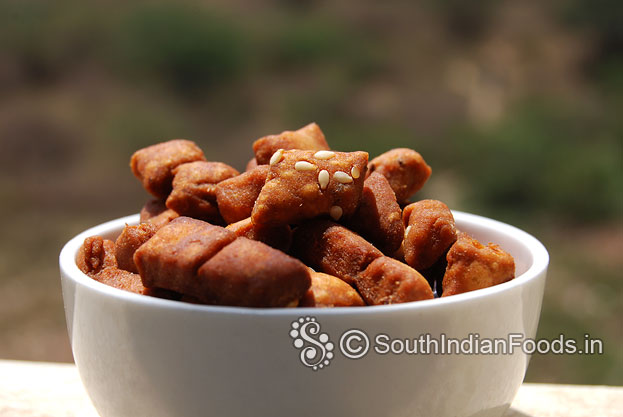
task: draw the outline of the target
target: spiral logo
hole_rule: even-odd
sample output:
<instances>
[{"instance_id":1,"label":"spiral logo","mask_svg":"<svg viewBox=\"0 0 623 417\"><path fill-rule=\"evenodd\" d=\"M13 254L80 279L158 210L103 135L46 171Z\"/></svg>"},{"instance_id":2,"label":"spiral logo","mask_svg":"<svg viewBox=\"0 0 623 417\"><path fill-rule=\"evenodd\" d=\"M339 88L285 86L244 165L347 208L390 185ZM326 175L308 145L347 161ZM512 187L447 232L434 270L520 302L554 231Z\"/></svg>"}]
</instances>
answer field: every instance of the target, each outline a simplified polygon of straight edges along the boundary
<instances>
[{"instance_id":1,"label":"spiral logo","mask_svg":"<svg viewBox=\"0 0 623 417\"><path fill-rule=\"evenodd\" d=\"M289 335L293 340L294 347L301 350L299 357L303 365L316 371L330 365L329 364L334 355L333 351L334 347L333 343L329 341L329 337L327 333L320 333L320 326L315 317L300 317L299 319L291 323Z\"/></svg>"},{"instance_id":2,"label":"spiral logo","mask_svg":"<svg viewBox=\"0 0 623 417\"><path fill-rule=\"evenodd\" d=\"M343 333L339 342L340 349L343 355L350 359L359 359L363 357L368 353L370 346L370 341L366 333L358 329L352 329Z\"/></svg>"}]
</instances>

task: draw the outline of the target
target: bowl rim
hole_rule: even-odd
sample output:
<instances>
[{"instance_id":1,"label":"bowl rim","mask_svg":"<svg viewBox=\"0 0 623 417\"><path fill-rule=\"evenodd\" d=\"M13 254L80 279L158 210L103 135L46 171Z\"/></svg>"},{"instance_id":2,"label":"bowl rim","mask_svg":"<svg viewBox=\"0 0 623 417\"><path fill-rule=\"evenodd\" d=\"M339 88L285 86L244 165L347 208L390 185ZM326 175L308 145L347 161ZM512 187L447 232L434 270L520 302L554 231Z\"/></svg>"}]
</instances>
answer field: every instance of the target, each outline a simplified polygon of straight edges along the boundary
<instances>
[{"instance_id":1,"label":"bowl rim","mask_svg":"<svg viewBox=\"0 0 623 417\"><path fill-rule=\"evenodd\" d=\"M493 229L497 232L504 234L521 243L529 252L533 261L525 272L510 281L486 288L447 297L396 304L360 307L345 307L323 308L308 307L286 308L267 308L203 305L159 298L138 294L112 287L94 280L80 270L75 261L78 250L87 237L98 235L105 235L128 224L139 224L139 213L108 221L85 230L72 238L63 246L59 256L59 263L62 279L70 279L77 285L85 287L102 295L123 301L147 306L219 314L231 314L279 316L308 315L321 316L325 315L376 314L383 312L398 312L408 310L435 309L460 303L473 302L483 298L492 297L496 294L511 291L515 288L539 278L547 269L549 262L549 255L544 245L532 235L514 226L486 217L460 211L451 210L456 222L487 229Z\"/></svg>"}]
</instances>

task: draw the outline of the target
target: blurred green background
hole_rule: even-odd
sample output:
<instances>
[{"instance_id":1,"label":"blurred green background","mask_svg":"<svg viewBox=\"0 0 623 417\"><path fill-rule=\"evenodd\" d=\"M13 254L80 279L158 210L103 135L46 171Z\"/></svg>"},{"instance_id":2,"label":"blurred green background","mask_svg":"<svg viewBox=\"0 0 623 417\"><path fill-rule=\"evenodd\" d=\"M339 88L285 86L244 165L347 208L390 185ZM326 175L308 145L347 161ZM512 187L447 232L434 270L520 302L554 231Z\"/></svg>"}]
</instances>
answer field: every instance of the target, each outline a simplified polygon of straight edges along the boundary
<instances>
[{"instance_id":1,"label":"blurred green background","mask_svg":"<svg viewBox=\"0 0 623 417\"><path fill-rule=\"evenodd\" d=\"M57 263L58 253L64 242L87 227L139 210L148 197L128 169L129 156L139 147L174 138L188 138L200 144L209 159L227 162L241 169L252 155L251 144L255 138L317 121L335 150L368 150L372 157L392 147L405 146L418 150L433 168L433 176L416 198L438 198L454 209L470 211L515 224L540 238L550 251L551 263L538 337L553 338L562 333L581 340L585 332L604 341L603 356L534 355L527 381L623 385L623 37L623 6L619 0L526 1L454 0L389 1L215 1L208 5L196 2L48 1L6 0L0 2L0 277L0 359L72 361L65 327Z\"/></svg>"}]
</instances>

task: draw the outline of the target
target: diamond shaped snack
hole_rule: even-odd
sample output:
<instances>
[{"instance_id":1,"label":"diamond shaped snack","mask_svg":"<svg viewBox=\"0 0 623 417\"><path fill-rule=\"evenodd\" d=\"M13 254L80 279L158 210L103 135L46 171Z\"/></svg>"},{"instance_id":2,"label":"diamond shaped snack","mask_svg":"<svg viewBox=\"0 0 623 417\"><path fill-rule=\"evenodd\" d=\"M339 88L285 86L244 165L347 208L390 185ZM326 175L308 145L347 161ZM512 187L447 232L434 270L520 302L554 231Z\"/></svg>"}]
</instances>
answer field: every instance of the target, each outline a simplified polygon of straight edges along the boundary
<instances>
[{"instance_id":1,"label":"diamond shaped snack","mask_svg":"<svg viewBox=\"0 0 623 417\"><path fill-rule=\"evenodd\" d=\"M187 216L207 221L213 223L222 223L216 200L216 185L222 181L239 175L238 171L229 165L219 162L196 161L177 166L173 171L174 177L172 183L173 190L166 201L166 206L183 216Z\"/></svg>"},{"instance_id":2,"label":"diamond shaped snack","mask_svg":"<svg viewBox=\"0 0 623 417\"><path fill-rule=\"evenodd\" d=\"M254 307L296 307L300 299L307 291L311 283L308 268L299 261L261 242L240 237L217 253L199 268L197 277L199 289L194 295L204 302L212 304Z\"/></svg>"},{"instance_id":3,"label":"diamond shaped snack","mask_svg":"<svg viewBox=\"0 0 623 417\"><path fill-rule=\"evenodd\" d=\"M360 234L387 255L395 253L400 247L404 239L405 229L402 219L402 211L399 205L387 179L381 174L374 172L365 179L363 188L361 201L358 209L348 224L353 230Z\"/></svg>"},{"instance_id":4,"label":"diamond shaped snack","mask_svg":"<svg viewBox=\"0 0 623 417\"><path fill-rule=\"evenodd\" d=\"M255 203L251 216L254 224L265 225L294 224L319 216L330 216L335 220L352 215L358 207L365 177L368 154L364 152L344 152L293 150L278 150L271 158L270 170L265 183Z\"/></svg>"},{"instance_id":5,"label":"diamond shaped snack","mask_svg":"<svg viewBox=\"0 0 623 417\"><path fill-rule=\"evenodd\" d=\"M442 281L443 297L449 296L488 287L508 281L514 278L515 270L514 258L495 244L489 244L485 246L462 231L446 256L448 264Z\"/></svg>"},{"instance_id":6,"label":"diamond shaped snack","mask_svg":"<svg viewBox=\"0 0 623 417\"><path fill-rule=\"evenodd\" d=\"M142 183L145 189L154 196L161 199L165 199L171 191L172 187L173 174L172 170L183 163L206 160L201 149L192 141L181 139L173 140L153 145L136 151L131 157L130 166L134 174Z\"/></svg>"},{"instance_id":7,"label":"diamond shaped snack","mask_svg":"<svg viewBox=\"0 0 623 417\"><path fill-rule=\"evenodd\" d=\"M429 299L433 299L434 297L430 286L425 278L415 270L407 265L395 259L385 256L376 259L359 275L355 278L357 288L368 305L392 304Z\"/></svg>"},{"instance_id":8,"label":"diamond shaped snack","mask_svg":"<svg viewBox=\"0 0 623 417\"><path fill-rule=\"evenodd\" d=\"M236 239L236 235L230 231L203 221L185 217L178 217L158 230L154 236L136 250L134 260L143 282L146 287L157 287L195 296L199 289L199 284L196 278L197 271L202 264L224 247Z\"/></svg>"},{"instance_id":9,"label":"diamond shaped snack","mask_svg":"<svg viewBox=\"0 0 623 417\"><path fill-rule=\"evenodd\" d=\"M261 165L234 177L220 182L216 187L216 197L219 210L222 217L229 224L240 221L251 216L254 204L259 195L262 188L266 182L266 178L270 169L268 165Z\"/></svg>"},{"instance_id":10,"label":"diamond shaped snack","mask_svg":"<svg viewBox=\"0 0 623 417\"><path fill-rule=\"evenodd\" d=\"M286 150L290 149L313 150L330 150L329 146L322 131L316 123L311 123L295 131L285 131L277 135L269 135L256 140L253 144L253 149L255 153L256 163L260 165L268 164L272 156L277 150L282 149Z\"/></svg>"},{"instance_id":11,"label":"diamond shaped snack","mask_svg":"<svg viewBox=\"0 0 623 417\"><path fill-rule=\"evenodd\" d=\"M414 194L423 187L424 184L430 176L432 171L419 153L413 150L405 148L397 148L384 153L371 160L368 166L369 175L373 172L378 172L387 178L394 192L399 203L404 203Z\"/></svg>"},{"instance_id":12,"label":"diamond shaped snack","mask_svg":"<svg viewBox=\"0 0 623 417\"><path fill-rule=\"evenodd\" d=\"M307 265L318 271L338 277L350 285L354 285L357 275L364 271L373 260L384 255L379 250L360 236L343 226L328 220L311 220L295 228L291 252Z\"/></svg>"},{"instance_id":13,"label":"diamond shaped snack","mask_svg":"<svg viewBox=\"0 0 623 417\"><path fill-rule=\"evenodd\" d=\"M437 200L422 200L404 207L403 216L403 221L406 226L403 248L405 260L407 264L419 271L429 268L437 261L456 240L456 232L454 219L450 210L445 204Z\"/></svg>"}]
</instances>

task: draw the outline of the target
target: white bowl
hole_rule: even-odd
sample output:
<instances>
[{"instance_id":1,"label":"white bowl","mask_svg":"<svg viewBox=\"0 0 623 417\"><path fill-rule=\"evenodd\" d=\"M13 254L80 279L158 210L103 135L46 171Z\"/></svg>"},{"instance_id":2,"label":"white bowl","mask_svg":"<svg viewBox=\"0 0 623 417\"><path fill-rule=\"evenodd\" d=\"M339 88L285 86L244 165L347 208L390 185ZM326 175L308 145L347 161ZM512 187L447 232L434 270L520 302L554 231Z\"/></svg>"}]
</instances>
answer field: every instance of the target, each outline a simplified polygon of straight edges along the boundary
<instances>
[{"instance_id":1,"label":"white bowl","mask_svg":"<svg viewBox=\"0 0 623 417\"><path fill-rule=\"evenodd\" d=\"M399 354L400 346L426 334L440 342L442 337L462 339L472 337L472 350L476 340L534 338L538 325L549 254L538 240L515 227L475 215L454 211L457 227L484 243L495 242L515 257L517 279L497 286L446 298L385 306L318 309L308 308L263 309L197 305L139 295L119 290L94 281L79 270L75 263L77 251L85 238L94 234L114 239L126 224L136 224L138 215L117 219L89 229L70 240L60 252L60 265L65 311L74 358L84 385L95 407L103 417L172 416L264 417L295 416L438 416L501 416L509 406L523 380L530 357L516 346L512 354ZM350 359L364 352L365 342L358 330L368 334L368 353L360 359ZM314 349L317 354L313 360L304 355ZM391 339L390 353L382 354Z\"/></svg>"}]
</instances>

